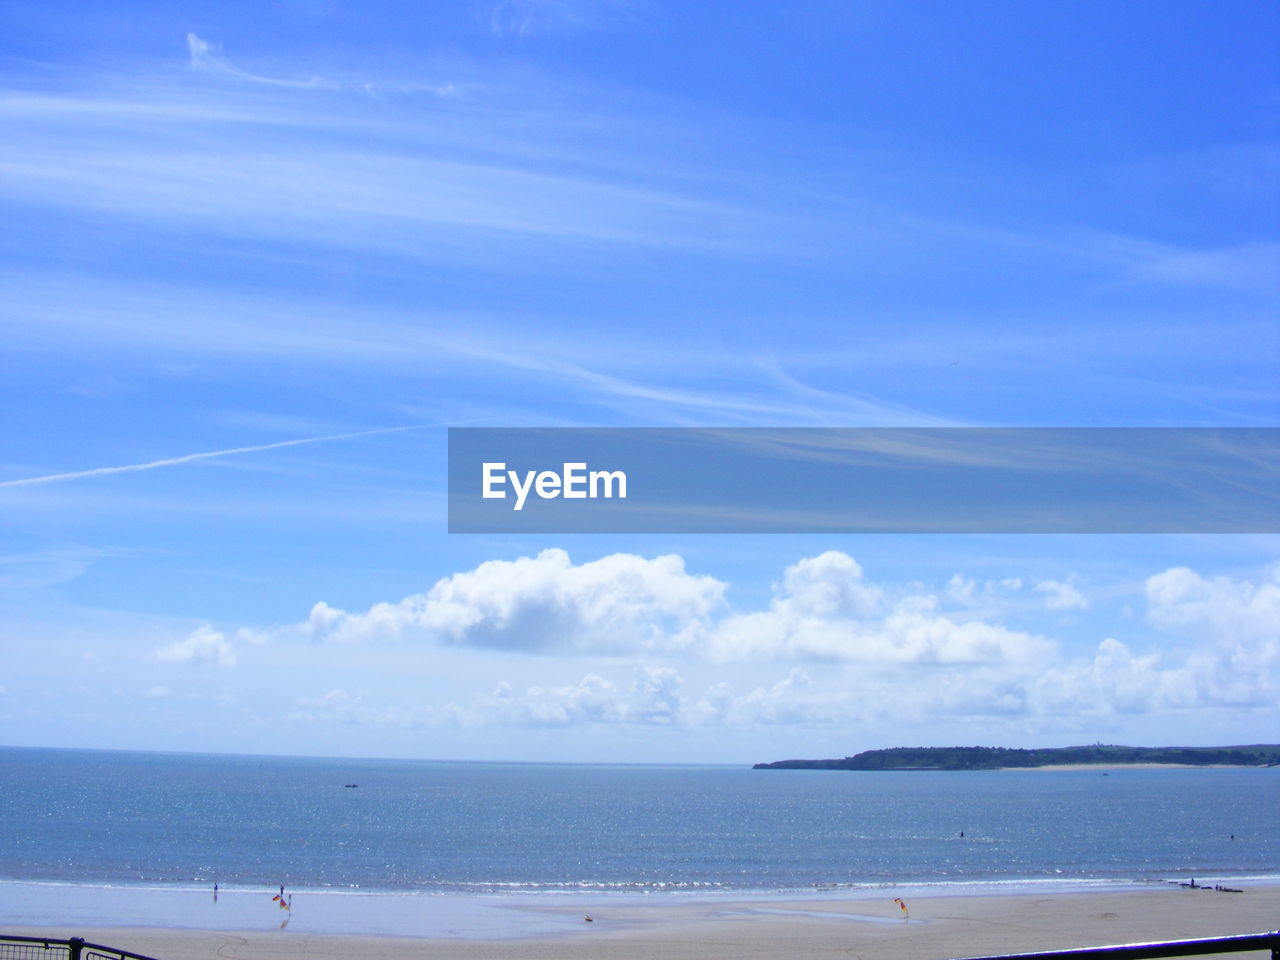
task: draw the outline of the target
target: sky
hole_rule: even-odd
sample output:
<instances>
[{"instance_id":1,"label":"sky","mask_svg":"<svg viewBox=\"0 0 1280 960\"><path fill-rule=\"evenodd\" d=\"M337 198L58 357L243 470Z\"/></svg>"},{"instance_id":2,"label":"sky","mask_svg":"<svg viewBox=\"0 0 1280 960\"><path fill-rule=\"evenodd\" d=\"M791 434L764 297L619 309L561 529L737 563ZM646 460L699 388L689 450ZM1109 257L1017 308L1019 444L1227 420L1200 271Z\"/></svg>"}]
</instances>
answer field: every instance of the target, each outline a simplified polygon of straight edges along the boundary
<instances>
[{"instance_id":1,"label":"sky","mask_svg":"<svg viewBox=\"0 0 1280 960\"><path fill-rule=\"evenodd\" d=\"M448 534L447 427L1278 427L1280 10L1268 2L823 2L748 5L638 0L480 0L425 4L331 0L86 4L15 0L0 16L0 564L0 743L9 745L483 760L742 763L912 745L1226 744L1280 741L1280 538L1273 535Z\"/></svg>"}]
</instances>

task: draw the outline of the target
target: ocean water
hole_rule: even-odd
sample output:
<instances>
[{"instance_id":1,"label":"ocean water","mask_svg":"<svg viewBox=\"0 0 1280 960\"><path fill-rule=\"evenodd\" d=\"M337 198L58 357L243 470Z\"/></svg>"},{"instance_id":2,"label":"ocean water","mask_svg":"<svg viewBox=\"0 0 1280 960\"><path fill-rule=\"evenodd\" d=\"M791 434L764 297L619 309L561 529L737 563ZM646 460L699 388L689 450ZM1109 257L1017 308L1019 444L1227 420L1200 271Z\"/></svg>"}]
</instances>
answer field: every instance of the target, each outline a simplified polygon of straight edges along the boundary
<instances>
[{"instance_id":1,"label":"ocean water","mask_svg":"<svg viewBox=\"0 0 1280 960\"><path fill-rule=\"evenodd\" d=\"M217 881L226 911L243 895L258 908L281 883L296 896L345 893L388 897L482 895L491 898L559 893L789 894L948 885L1065 884L1270 879L1280 876L1280 769L1156 769L958 772L756 771L741 767L508 764L227 756L6 748L0 750L0 923L40 917L32 903L56 889L63 905L89 900L111 921L110 898L145 889L150 899L208 893Z\"/></svg>"}]
</instances>

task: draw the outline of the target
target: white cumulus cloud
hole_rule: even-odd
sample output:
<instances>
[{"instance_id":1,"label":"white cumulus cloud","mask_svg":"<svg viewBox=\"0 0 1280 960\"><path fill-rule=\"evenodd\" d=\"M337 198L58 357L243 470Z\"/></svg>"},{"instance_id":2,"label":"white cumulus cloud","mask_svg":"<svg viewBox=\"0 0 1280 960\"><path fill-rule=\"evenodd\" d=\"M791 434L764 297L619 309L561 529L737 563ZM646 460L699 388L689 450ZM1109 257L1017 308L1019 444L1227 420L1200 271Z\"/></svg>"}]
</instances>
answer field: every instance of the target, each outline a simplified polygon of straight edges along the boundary
<instances>
[{"instance_id":1,"label":"white cumulus cloud","mask_svg":"<svg viewBox=\"0 0 1280 960\"><path fill-rule=\"evenodd\" d=\"M1260 583L1221 576L1208 580L1187 567L1175 567L1149 578L1145 585L1149 620L1158 626L1189 635L1210 637L1218 642L1253 651L1273 662L1280 649L1280 567L1272 568Z\"/></svg>"},{"instance_id":2,"label":"white cumulus cloud","mask_svg":"<svg viewBox=\"0 0 1280 960\"><path fill-rule=\"evenodd\" d=\"M441 579L426 593L409 596L398 602L377 604L364 613L348 613L319 602L312 610L308 620L294 629L316 639L356 640L419 633L450 644L529 651L588 649L599 651L653 650L685 645L689 629L722 605L725 584L711 577L688 575L681 557L670 555L648 559L632 554L617 554L575 566L566 551L550 548L533 557L488 561L474 569Z\"/></svg>"},{"instance_id":3,"label":"white cumulus cloud","mask_svg":"<svg viewBox=\"0 0 1280 960\"><path fill-rule=\"evenodd\" d=\"M1032 689L1032 702L1037 713L1079 716L1118 713L1145 713L1186 699L1186 691L1181 689L1184 676L1176 670L1161 670L1159 654L1136 655L1124 644L1112 637L1101 641L1092 659L1077 661L1048 671L1037 679Z\"/></svg>"},{"instance_id":4,"label":"white cumulus cloud","mask_svg":"<svg viewBox=\"0 0 1280 960\"><path fill-rule=\"evenodd\" d=\"M222 634L206 624L193 631L186 639L161 647L154 652L154 658L162 662L212 664L222 667L234 667L238 661L235 650Z\"/></svg>"},{"instance_id":5,"label":"white cumulus cloud","mask_svg":"<svg viewBox=\"0 0 1280 960\"><path fill-rule=\"evenodd\" d=\"M1149 621L1158 627L1190 638L1195 643L1187 663L1201 696L1212 701L1243 704L1271 702L1280 692L1277 671L1280 666L1280 567L1274 567L1258 582L1221 576L1209 579L1186 567L1174 567L1147 579L1145 586Z\"/></svg>"},{"instance_id":6,"label":"white cumulus cloud","mask_svg":"<svg viewBox=\"0 0 1280 960\"><path fill-rule=\"evenodd\" d=\"M450 698L388 703L339 690L298 704L311 717L350 723L407 726L531 727L634 726L657 728L800 726L846 727L891 722L913 726L950 722L1010 728L1026 721L1052 730L1118 722L1127 716L1264 708L1280 699L1280 570L1252 580L1204 577L1181 566L1146 580L1147 621L1169 637L1106 636L1087 653L1073 656L1051 638L1001 623L1001 615L1027 617L1088 608L1075 573L1052 579L975 580L958 574L932 592L921 583L882 587L869 579L853 556L834 550L801 559L782 570L767 606L736 611L727 602L727 583L687 571L682 557L617 554L577 565L560 549L530 557L490 561L440 579L427 591L352 614L318 602L302 623L251 638L364 641L413 636L478 664L489 650L565 657L566 680L521 684L517 675L456 692ZM234 649L207 626L156 654L159 659L234 664ZM676 666L701 682L691 687Z\"/></svg>"},{"instance_id":7,"label":"white cumulus cloud","mask_svg":"<svg viewBox=\"0 0 1280 960\"><path fill-rule=\"evenodd\" d=\"M980 663L1040 658L1049 648L1047 640L983 621L961 621L939 613L937 597L922 595L903 598L886 611L882 590L866 581L861 567L850 556L833 550L816 557L803 560L788 569L767 610L725 617L706 640L710 655L719 660L771 659L819 659L873 663Z\"/></svg>"},{"instance_id":8,"label":"white cumulus cloud","mask_svg":"<svg viewBox=\"0 0 1280 960\"><path fill-rule=\"evenodd\" d=\"M968 605L975 605L981 603L990 603L1003 600L1010 594L1019 592L1023 587L1023 579L1015 577L981 581L958 573L951 577L944 588L944 594L949 600Z\"/></svg>"},{"instance_id":9,"label":"white cumulus cloud","mask_svg":"<svg viewBox=\"0 0 1280 960\"><path fill-rule=\"evenodd\" d=\"M1036 583L1035 588L1036 592L1046 595L1046 607L1052 611L1084 610L1089 607L1088 601L1082 592L1075 586L1074 577L1069 577L1064 581L1048 579Z\"/></svg>"}]
</instances>

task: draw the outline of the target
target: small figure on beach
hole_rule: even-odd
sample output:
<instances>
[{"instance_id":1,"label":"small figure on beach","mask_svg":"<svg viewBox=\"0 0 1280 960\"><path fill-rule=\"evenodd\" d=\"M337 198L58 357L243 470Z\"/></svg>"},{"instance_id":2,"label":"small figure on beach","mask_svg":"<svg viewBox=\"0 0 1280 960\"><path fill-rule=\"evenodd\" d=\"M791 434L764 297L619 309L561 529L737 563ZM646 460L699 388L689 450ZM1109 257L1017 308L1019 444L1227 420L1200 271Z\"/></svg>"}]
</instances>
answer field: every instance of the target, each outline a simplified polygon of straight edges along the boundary
<instances>
[{"instance_id":1,"label":"small figure on beach","mask_svg":"<svg viewBox=\"0 0 1280 960\"><path fill-rule=\"evenodd\" d=\"M965 836L965 834L963 830L961 830L959 836L960 838L964 838Z\"/></svg>"},{"instance_id":2,"label":"small figure on beach","mask_svg":"<svg viewBox=\"0 0 1280 960\"><path fill-rule=\"evenodd\" d=\"M215 903L218 898L218 885L216 881L213 885L213 899Z\"/></svg>"}]
</instances>

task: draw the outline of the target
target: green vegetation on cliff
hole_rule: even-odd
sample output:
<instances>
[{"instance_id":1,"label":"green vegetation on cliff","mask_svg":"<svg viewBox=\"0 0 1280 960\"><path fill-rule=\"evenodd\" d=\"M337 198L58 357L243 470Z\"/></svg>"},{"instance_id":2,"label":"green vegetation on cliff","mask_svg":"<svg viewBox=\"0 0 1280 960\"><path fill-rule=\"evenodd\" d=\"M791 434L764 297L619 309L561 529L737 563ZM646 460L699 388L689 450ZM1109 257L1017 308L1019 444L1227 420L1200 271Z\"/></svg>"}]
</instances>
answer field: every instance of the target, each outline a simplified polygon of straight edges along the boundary
<instances>
[{"instance_id":1,"label":"green vegetation on cliff","mask_svg":"<svg viewBox=\"0 0 1280 960\"><path fill-rule=\"evenodd\" d=\"M1087 764L1110 765L1159 763L1163 764L1265 766L1280 764L1280 745L1271 744L1217 747L1134 747L1097 744L1063 748L1023 749L988 747L906 747L866 751L843 759L811 760L789 760L755 764L753 769L909 770L980 770Z\"/></svg>"}]
</instances>

